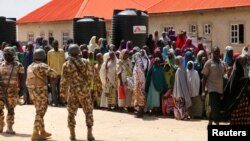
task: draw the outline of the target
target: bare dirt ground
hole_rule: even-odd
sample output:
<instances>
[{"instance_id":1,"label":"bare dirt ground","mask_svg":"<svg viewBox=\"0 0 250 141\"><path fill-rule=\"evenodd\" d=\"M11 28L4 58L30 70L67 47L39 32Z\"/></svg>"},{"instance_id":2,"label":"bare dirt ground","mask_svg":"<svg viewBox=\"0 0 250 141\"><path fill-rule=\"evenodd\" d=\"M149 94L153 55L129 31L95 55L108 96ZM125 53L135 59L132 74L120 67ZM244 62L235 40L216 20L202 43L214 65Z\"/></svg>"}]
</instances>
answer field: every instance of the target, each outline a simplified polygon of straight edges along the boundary
<instances>
[{"instance_id":1,"label":"bare dirt ground","mask_svg":"<svg viewBox=\"0 0 250 141\"><path fill-rule=\"evenodd\" d=\"M135 118L133 114L113 112L101 110L94 110L94 124L93 131L96 141L207 141L207 120L198 120L178 121L174 119L161 117L150 116L146 116L142 119ZM26 105L24 106L17 106L15 110L15 119L14 130L16 131L16 135L11 136L4 133L0 134L0 141L26 141L31 140L35 111L34 105ZM53 107L49 107L45 116L45 122L46 130L52 133L52 135L49 141L69 141L69 131L67 127L67 110L65 107L61 108ZM78 108L78 113L76 117L76 138L80 141L87 141L86 133L85 118L82 110ZM5 127L4 131L7 129ZM6 116L6 110L5 113Z\"/></svg>"}]
</instances>

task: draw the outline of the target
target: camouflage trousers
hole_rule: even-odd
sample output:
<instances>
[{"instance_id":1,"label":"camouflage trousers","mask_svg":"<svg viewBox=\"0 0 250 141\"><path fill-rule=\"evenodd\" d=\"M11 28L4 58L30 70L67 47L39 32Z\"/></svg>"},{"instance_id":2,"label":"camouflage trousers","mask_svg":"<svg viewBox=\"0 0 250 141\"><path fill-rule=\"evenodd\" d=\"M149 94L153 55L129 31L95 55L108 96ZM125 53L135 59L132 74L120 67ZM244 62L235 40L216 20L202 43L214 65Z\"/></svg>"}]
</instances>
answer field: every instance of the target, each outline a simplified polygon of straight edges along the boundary
<instances>
[{"instance_id":1,"label":"camouflage trousers","mask_svg":"<svg viewBox=\"0 0 250 141\"><path fill-rule=\"evenodd\" d=\"M16 106L18 101L18 97L17 90L18 89L10 88L7 90L8 94L8 101L10 106L10 110L9 108L6 119L7 126L12 126L14 123L14 118L15 112L14 114L14 109ZM5 104L3 100L1 98L0 100L0 127L4 128L3 127L5 126L4 117L4 110ZM13 112L10 112L11 111Z\"/></svg>"},{"instance_id":2,"label":"camouflage trousers","mask_svg":"<svg viewBox=\"0 0 250 141\"><path fill-rule=\"evenodd\" d=\"M68 127L71 128L75 128L76 123L75 118L75 117L77 113L78 107L79 109L79 103L82 106L83 110L84 114L85 112L86 125L89 129L90 128L93 126L94 119L93 121L93 103L91 97L86 95L83 95L69 94L68 101L68 108L67 106L68 114Z\"/></svg>"},{"instance_id":3,"label":"camouflage trousers","mask_svg":"<svg viewBox=\"0 0 250 141\"><path fill-rule=\"evenodd\" d=\"M38 132L40 130L45 127L44 122L44 117L47 110L48 104L48 93L47 89L40 87L42 88L29 88L29 94L32 95L32 100L36 110L35 120L34 122L34 126L33 130Z\"/></svg>"}]
</instances>

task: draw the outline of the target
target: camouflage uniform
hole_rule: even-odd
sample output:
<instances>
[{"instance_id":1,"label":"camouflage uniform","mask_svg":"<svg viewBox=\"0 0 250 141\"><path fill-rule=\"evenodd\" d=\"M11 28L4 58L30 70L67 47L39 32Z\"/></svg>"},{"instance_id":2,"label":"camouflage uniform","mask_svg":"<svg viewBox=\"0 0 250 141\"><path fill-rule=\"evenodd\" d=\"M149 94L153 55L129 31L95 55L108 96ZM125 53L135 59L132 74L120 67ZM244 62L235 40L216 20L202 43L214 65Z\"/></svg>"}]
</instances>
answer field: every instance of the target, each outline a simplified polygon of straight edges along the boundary
<instances>
[{"instance_id":1,"label":"camouflage uniform","mask_svg":"<svg viewBox=\"0 0 250 141\"><path fill-rule=\"evenodd\" d=\"M0 64L0 75L5 86L5 89L7 86L7 98L10 106L13 111L17 104L18 100L19 84L19 79L18 81L19 74L23 74L24 73L24 69L21 63L14 61L15 62L12 63L8 63L5 61ZM1 91L0 89L0 129L1 131L5 124L4 121L4 110L3 93L3 89L4 88L0 87ZM14 112L12 113L8 112L6 119L7 124L8 128L12 130L12 127L14 123ZM13 68L13 71L8 85L8 82L12 68L12 66ZM13 65L13 63L14 63L14 68Z\"/></svg>"},{"instance_id":2,"label":"camouflage uniform","mask_svg":"<svg viewBox=\"0 0 250 141\"><path fill-rule=\"evenodd\" d=\"M34 123L34 127L33 131L38 133L40 131L44 130L44 120L43 118L47 110L48 104L48 89L47 85L48 83L47 76L54 78L57 76L56 72L52 69L46 64L38 61L35 61L28 67L27 72L27 77L26 84L27 86L36 110L36 114Z\"/></svg>"},{"instance_id":3,"label":"camouflage uniform","mask_svg":"<svg viewBox=\"0 0 250 141\"><path fill-rule=\"evenodd\" d=\"M93 103L90 94L91 81L91 77L89 77L93 71L89 64L88 63L85 59L79 58L76 59L72 57L68 61L64 63L63 67L61 83L61 97L65 97L67 92L69 92L67 100L68 104L67 111L68 109L68 126L70 129L74 129L76 124L75 117L77 113L77 110L80 104L82 107L86 117L86 124L89 129L93 126L93 112L92 114L93 108ZM72 61L76 63L82 74L80 74ZM85 75L84 77L81 75Z\"/></svg>"}]
</instances>

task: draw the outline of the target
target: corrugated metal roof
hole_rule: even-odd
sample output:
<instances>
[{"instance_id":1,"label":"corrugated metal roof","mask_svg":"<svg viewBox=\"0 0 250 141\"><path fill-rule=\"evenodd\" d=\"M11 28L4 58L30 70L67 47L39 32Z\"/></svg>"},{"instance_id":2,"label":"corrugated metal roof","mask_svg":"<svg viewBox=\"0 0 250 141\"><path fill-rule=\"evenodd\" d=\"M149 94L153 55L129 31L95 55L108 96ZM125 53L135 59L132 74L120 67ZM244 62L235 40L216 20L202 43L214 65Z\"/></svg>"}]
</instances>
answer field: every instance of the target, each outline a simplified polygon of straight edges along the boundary
<instances>
[{"instance_id":1,"label":"corrugated metal roof","mask_svg":"<svg viewBox=\"0 0 250 141\"><path fill-rule=\"evenodd\" d=\"M137 3L132 0L84 0L84 1L76 16L76 17L91 16L95 16L107 19L112 19L113 14L113 10L115 9L119 9L134 8L140 10L144 10L147 8Z\"/></svg>"},{"instance_id":2,"label":"corrugated metal roof","mask_svg":"<svg viewBox=\"0 0 250 141\"><path fill-rule=\"evenodd\" d=\"M115 9L119 9L134 8L140 10L144 10L147 8L137 3L132 0L52 0L52 1L48 3L27 15L21 18L16 22L21 23L42 22L56 21L69 20L73 20L71 19L86 16L95 16L107 19L112 19L113 11Z\"/></svg>"},{"instance_id":3,"label":"corrugated metal roof","mask_svg":"<svg viewBox=\"0 0 250 141\"><path fill-rule=\"evenodd\" d=\"M222 8L241 7L250 6L250 0L162 0L157 4L147 9L148 12L151 13L161 13L178 12L191 11L198 10L217 9Z\"/></svg>"},{"instance_id":4,"label":"corrugated metal roof","mask_svg":"<svg viewBox=\"0 0 250 141\"><path fill-rule=\"evenodd\" d=\"M81 5L84 0L55 0L48 2L48 3L32 12L25 16L21 18L16 22L20 23L41 22L55 21L68 20L73 19L77 13Z\"/></svg>"},{"instance_id":5,"label":"corrugated metal roof","mask_svg":"<svg viewBox=\"0 0 250 141\"><path fill-rule=\"evenodd\" d=\"M141 10L146 10L150 13L161 13L178 12L200 10L213 9L222 8L239 7L250 6L250 0L52 0L43 6L39 8L18 20L17 23L45 22L54 21L72 20L73 18L77 18L85 16L94 16L103 18L108 19L112 19L113 11L115 9L120 9L133 8Z\"/></svg>"}]
</instances>

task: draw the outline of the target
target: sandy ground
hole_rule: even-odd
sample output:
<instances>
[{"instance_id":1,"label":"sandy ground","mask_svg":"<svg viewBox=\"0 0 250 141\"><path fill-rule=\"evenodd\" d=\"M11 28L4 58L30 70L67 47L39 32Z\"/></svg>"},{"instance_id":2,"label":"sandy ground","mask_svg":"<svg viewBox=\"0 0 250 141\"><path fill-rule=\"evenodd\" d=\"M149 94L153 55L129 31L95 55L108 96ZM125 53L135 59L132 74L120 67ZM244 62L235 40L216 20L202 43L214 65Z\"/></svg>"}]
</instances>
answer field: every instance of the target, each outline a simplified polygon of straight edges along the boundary
<instances>
[{"instance_id":1,"label":"sandy ground","mask_svg":"<svg viewBox=\"0 0 250 141\"><path fill-rule=\"evenodd\" d=\"M122 113L99 110L94 110L94 124L93 131L96 141L207 141L207 120L200 120L178 121L174 119L166 118L162 117L146 116L142 119L135 118L133 115L126 113ZM30 140L32 132L35 112L34 106L30 105L23 106L17 106L15 110L15 119L14 130L16 131L16 135L12 136L8 135L5 133L0 134L0 141L25 141ZM46 130L52 133L50 141L69 141L69 131L67 127L67 112L66 108L47 107L49 108L45 116L45 122ZM80 141L86 141L87 139L86 134L85 117L82 110L80 108L76 117L76 138Z\"/></svg>"}]
</instances>

